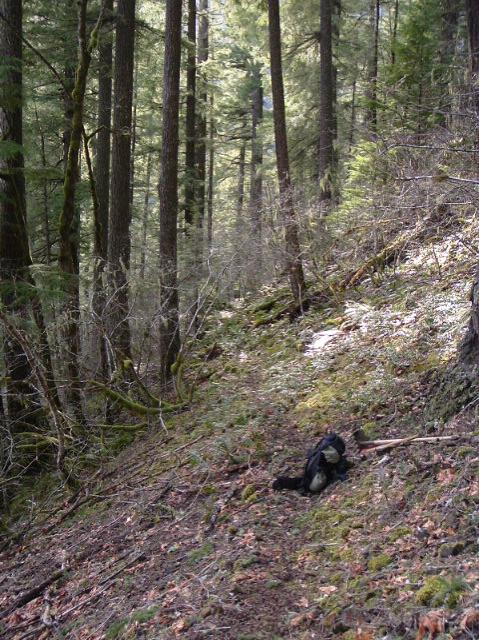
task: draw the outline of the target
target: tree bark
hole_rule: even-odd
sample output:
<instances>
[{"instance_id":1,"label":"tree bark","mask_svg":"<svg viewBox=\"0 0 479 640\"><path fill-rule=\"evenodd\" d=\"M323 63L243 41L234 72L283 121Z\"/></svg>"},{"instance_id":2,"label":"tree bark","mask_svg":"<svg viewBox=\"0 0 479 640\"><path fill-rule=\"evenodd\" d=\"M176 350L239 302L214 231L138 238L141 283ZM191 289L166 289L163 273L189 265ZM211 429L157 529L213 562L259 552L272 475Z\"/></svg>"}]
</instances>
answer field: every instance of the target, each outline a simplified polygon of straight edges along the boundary
<instances>
[{"instance_id":1,"label":"tree bark","mask_svg":"<svg viewBox=\"0 0 479 640\"><path fill-rule=\"evenodd\" d=\"M137 140L137 118L138 96L138 84L139 56L134 54L134 64L133 87L132 109L131 142L130 171L130 217L133 211L134 195L135 173L135 156ZM136 53L135 40L133 44L134 51Z\"/></svg>"},{"instance_id":2,"label":"tree bark","mask_svg":"<svg viewBox=\"0 0 479 640\"><path fill-rule=\"evenodd\" d=\"M299 240L298 228L294 206L292 184L290 174L285 112L281 51L281 36L279 4L279 0L269 0L269 34L271 69L271 76L273 99L273 107L277 169L282 213L285 227L285 243L286 265L293 296L296 302L300 304L304 296L304 277Z\"/></svg>"},{"instance_id":3,"label":"tree bark","mask_svg":"<svg viewBox=\"0 0 479 640\"><path fill-rule=\"evenodd\" d=\"M207 151L206 147L207 133L207 82L206 75L203 65L207 62L209 55L209 29L208 0L200 0L199 7L198 50L199 84L199 107L197 115L197 143L196 147L197 169L196 173L197 179L197 183L196 204L198 212L197 221L197 228L202 230L204 222L205 205L206 183L206 161ZM199 237L197 243L201 242Z\"/></svg>"},{"instance_id":4,"label":"tree bark","mask_svg":"<svg viewBox=\"0 0 479 640\"><path fill-rule=\"evenodd\" d=\"M144 281L146 262L146 251L147 233L149 212L150 190L152 166L152 158L153 152L149 149L147 159L145 193L144 198L142 220L142 236L140 250L140 279Z\"/></svg>"},{"instance_id":5,"label":"tree bark","mask_svg":"<svg viewBox=\"0 0 479 640\"><path fill-rule=\"evenodd\" d=\"M450 99L445 101L441 107L449 116L452 109L452 93L451 89L452 73L452 65L456 44L456 38L460 13L460 0L442 0L442 11L441 40L439 44L439 61L442 67L441 73L445 96L450 96Z\"/></svg>"},{"instance_id":6,"label":"tree bark","mask_svg":"<svg viewBox=\"0 0 479 640\"><path fill-rule=\"evenodd\" d=\"M477 119L479 112L479 80L478 76L479 72L479 6L476 0L466 0L467 23L469 50L469 67L473 100L473 107ZM476 130L479 124L476 122Z\"/></svg>"},{"instance_id":7,"label":"tree bark","mask_svg":"<svg viewBox=\"0 0 479 640\"><path fill-rule=\"evenodd\" d=\"M96 144L96 163L95 172L96 194L98 202L96 219L94 221L95 236L94 243L94 253L95 257L94 276L93 307L100 335L100 366L102 378L106 379L108 370L105 318L105 307L106 299L103 278L104 269L107 262L110 176L111 132L112 85L113 49L113 36L110 25L100 34L99 57L98 98L98 115L97 124L99 129ZM105 0L105 18L111 16L113 12L113 0Z\"/></svg>"},{"instance_id":8,"label":"tree bark","mask_svg":"<svg viewBox=\"0 0 479 640\"><path fill-rule=\"evenodd\" d=\"M195 190L195 215L196 213L193 252L193 303L191 308L192 324L196 329L199 325L199 311L201 306L200 295L200 284L203 274L204 232L204 225L206 198L206 169L207 147L207 111L208 105L207 80L204 65L208 61L209 51L209 29L208 0L199 0L198 33L198 79L196 127L196 142L195 151L196 155Z\"/></svg>"},{"instance_id":9,"label":"tree bark","mask_svg":"<svg viewBox=\"0 0 479 640\"><path fill-rule=\"evenodd\" d=\"M349 150L350 152L354 143L354 137L356 126L356 89L357 81L354 77L352 88L351 109L351 115L349 137Z\"/></svg>"},{"instance_id":10,"label":"tree bark","mask_svg":"<svg viewBox=\"0 0 479 640\"><path fill-rule=\"evenodd\" d=\"M131 214L130 195L132 123L133 82L135 27L135 0L118 0L117 10L114 83L114 99L110 204L108 232L108 267L111 291L110 295L111 307L109 319L112 347L120 358L131 358L131 342L129 316L128 273L129 275L131 242L130 233Z\"/></svg>"},{"instance_id":11,"label":"tree bark","mask_svg":"<svg viewBox=\"0 0 479 640\"><path fill-rule=\"evenodd\" d=\"M396 57L397 35L398 26L399 18L399 0L395 0L394 7L394 14L392 30L391 39L391 65L394 66L396 62Z\"/></svg>"},{"instance_id":12,"label":"tree bark","mask_svg":"<svg viewBox=\"0 0 479 640\"><path fill-rule=\"evenodd\" d=\"M186 113L185 132L186 139L185 160L185 230L194 223L195 216L195 193L196 159L195 151L196 141L196 28L197 11L196 10L196 0L188 0L188 35L187 80Z\"/></svg>"},{"instance_id":13,"label":"tree bark","mask_svg":"<svg viewBox=\"0 0 479 640\"><path fill-rule=\"evenodd\" d=\"M373 133L375 133L377 128L377 93L378 71L379 32L380 6L380 0L370 0L370 25L373 44L368 66L368 81L367 98L369 103L366 114L366 121L370 126Z\"/></svg>"},{"instance_id":14,"label":"tree bark","mask_svg":"<svg viewBox=\"0 0 479 640\"><path fill-rule=\"evenodd\" d=\"M249 209L252 234L252 240L254 247L254 273L252 273L252 284L257 285L261 279L263 266L262 262L262 218L263 166L263 146L261 132L261 127L263 119L263 91L261 71L255 66L252 73L253 88L251 94L251 114L252 118L251 139L251 170L250 193Z\"/></svg>"},{"instance_id":15,"label":"tree bark","mask_svg":"<svg viewBox=\"0 0 479 640\"><path fill-rule=\"evenodd\" d=\"M211 252L213 237L213 214L214 192L214 143L215 125L213 112L214 104L214 97L211 93L210 100L210 113L209 136L209 151L208 174L207 208L207 239L208 253Z\"/></svg>"},{"instance_id":16,"label":"tree bark","mask_svg":"<svg viewBox=\"0 0 479 640\"><path fill-rule=\"evenodd\" d=\"M178 199L178 150L179 88L181 53L181 34L182 0L167 0L166 7L164 66L163 83L163 122L161 166L159 185L160 211L160 304L162 316L162 323L159 346L162 382L166 383L172 376L172 366L176 361L180 347L177 270L177 221Z\"/></svg>"},{"instance_id":17,"label":"tree bark","mask_svg":"<svg viewBox=\"0 0 479 640\"><path fill-rule=\"evenodd\" d=\"M5 19L0 21L0 59L8 66L0 90L0 139L12 145L12 151L5 157L0 157L0 270L1 286L0 290L2 303L10 313L20 316L25 316L31 293L32 280L29 271L31 263L26 224L26 208L23 152L22 69L22 2L18 0L0 0L0 10ZM15 425L17 419L35 424L35 419L31 417L32 405L38 405L37 395L31 383L32 368L20 342L9 336L3 341L6 370L9 380L7 387L8 411L12 430L19 430Z\"/></svg>"},{"instance_id":18,"label":"tree bark","mask_svg":"<svg viewBox=\"0 0 479 640\"><path fill-rule=\"evenodd\" d=\"M469 69L471 80L471 91L473 99L473 107L475 119L474 124L476 131L476 147L479 147L479 91L478 87L479 57L479 3L475 0L466 0L467 21L469 49ZM460 362L468 367L477 367L479 364L479 268L478 270L471 291L471 308L468 326L464 337L460 346Z\"/></svg>"},{"instance_id":19,"label":"tree bark","mask_svg":"<svg viewBox=\"0 0 479 640\"><path fill-rule=\"evenodd\" d=\"M65 142L68 146L63 187L63 203L59 225L59 265L64 277L64 285L66 296L65 308L67 316L65 327L65 336L67 344L66 364L69 380L69 400L78 419L83 421L81 406L81 386L79 362L80 342L79 325L80 319L79 296L79 214L74 202L79 178L79 155L82 142L84 102L87 78L93 49L97 42L98 32L101 27L105 10L103 2L97 22L87 42L86 26L87 22L87 0L81 0L78 4L78 60L73 91L65 95L67 117L71 114L70 130L66 129Z\"/></svg>"},{"instance_id":20,"label":"tree bark","mask_svg":"<svg viewBox=\"0 0 479 640\"><path fill-rule=\"evenodd\" d=\"M330 202L332 197L332 190L331 186L332 180L333 150L334 123L333 102L333 81L332 40L332 22L333 0L321 0L320 9L320 106L319 164L320 196L320 202Z\"/></svg>"},{"instance_id":21,"label":"tree bark","mask_svg":"<svg viewBox=\"0 0 479 640\"><path fill-rule=\"evenodd\" d=\"M237 240L240 245L240 247L245 240L242 234L242 229L244 229L243 209L244 207L245 181L245 169L246 147L246 141L244 137L242 137L240 147L238 162L238 178L237 193L236 216L236 226Z\"/></svg>"}]
</instances>

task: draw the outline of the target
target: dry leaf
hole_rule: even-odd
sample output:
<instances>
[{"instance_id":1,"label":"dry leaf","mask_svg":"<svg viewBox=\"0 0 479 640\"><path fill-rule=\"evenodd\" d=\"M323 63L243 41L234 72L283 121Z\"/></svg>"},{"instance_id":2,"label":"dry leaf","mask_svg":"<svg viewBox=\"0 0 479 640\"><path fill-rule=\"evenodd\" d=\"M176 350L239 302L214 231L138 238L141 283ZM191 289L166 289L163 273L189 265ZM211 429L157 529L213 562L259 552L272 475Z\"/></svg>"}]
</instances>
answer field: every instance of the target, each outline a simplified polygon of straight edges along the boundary
<instances>
[{"instance_id":1,"label":"dry leaf","mask_svg":"<svg viewBox=\"0 0 479 640\"><path fill-rule=\"evenodd\" d=\"M186 620L184 618L180 618L179 620L172 625L172 630L174 631L175 635L179 635L180 634L184 631L188 629L188 625Z\"/></svg>"},{"instance_id":2,"label":"dry leaf","mask_svg":"<svg viewBox=\"0 0 479 640\"><path fill-rule=\"evenodd\" d=\"M315 619L316 615L314 610L310 610L310 611L298 614L291 619L290 623L290 627L295 628L305 623L310 623Z\"/></svg>"},{"instance_id":3,"label":"dry leaf","mask_svg":"<svg viewBox=\"0 0 479 640\"><path fill-rule=\"evenodd\" d=\"M319 587L318 590L319 592L324 594L328 594L328 595L336 591L337 591L338 587L334 585L331 585L327 586Z\"/></svg>"},{"instance_id":4,"label":"dry leaf","mask_svg":"<svg viewBox=\"0 0 479 640\"><path fill-rule=\"evenodd\" d=\"M454 482L455 478L455 474L456 475L454 470L450 468L445 468L447 469L443 469L438 473L437 480L439 484L443 484L448 485Z\"/></svg>"},{"instance_id":5,"label":"dry leaf","mask_svg":"<svg viewBox=\"0 0 479 640\"><path fill-rule=\"evenodd\" d=\"M479 610L474 608L470 608L465 611L460 623L460 629L463 631L477 630L479 626Z\"/></svg>"},{"instance_id":6,"label":"dry leaf","mask_svg":"<svg viewBox=\"0 0 479 640\"><path fill-rule=\"evenodd\" d=\"M356 632L355 639L356 640L374 640L373 634L369 631L363 630L359 627Z\"/></svg>"},{"instance_id":7,"label":"dry leaf","mask_svg":"<svg viewBox=\"0 0 479 640\"><path fill-rule=\"evenodd\" d=\"M420 620L418 632L416 636L416 640L422 640L428 632L429 634L429 639L431 640L439 633L444 633L445 629L445 612L442 610L437 610L435 611L431 611L424 615Z\"/></svg>"}]
</instances>

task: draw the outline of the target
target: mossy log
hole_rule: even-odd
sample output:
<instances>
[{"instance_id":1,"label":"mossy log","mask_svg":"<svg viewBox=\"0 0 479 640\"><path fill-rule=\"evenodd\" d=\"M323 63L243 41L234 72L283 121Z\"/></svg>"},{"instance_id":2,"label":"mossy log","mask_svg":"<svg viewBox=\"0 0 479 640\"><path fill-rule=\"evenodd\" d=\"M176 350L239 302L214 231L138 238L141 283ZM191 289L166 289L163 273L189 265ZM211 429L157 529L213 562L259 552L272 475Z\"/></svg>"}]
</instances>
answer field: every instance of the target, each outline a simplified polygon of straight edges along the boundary
<instances>
[{"instance_id":1,"label":"mossy log","mask_svg":"<svg viewBox=\"0 0 479 640\"><path fill-rule=\"evenodd\" d=\"M291 304L284 305L274 311L272 314L258 318L254 323L254 326L257 327L275 322L288 313L288 310L296 305L289 303Z\"/></svg>"},{"instance_id":2,"label":"mossy log","mask_svg":"<svg viewBox=\"0 0 479 640\"><path fill-rule=\"evenodd\" d=\"M101 429L105 430L124 431L129 431L134 432L139 431L148 427L148 422L143 422L136 424L102 424L96 425Z\"/></svg>"},{"instance_id":3,"label":"mossy log","mask_svg":"<svg viewBox=\"0 0 479 640\"><path fill-rule=\"evenodd\" d=\"M281 291L277 295L268 297L262 302L257 304L252 307L251 312L254 314L261 312L266 312L271 310L275 306L286 299L290 296L289 292Z\"/></svg>"},{"instance_id":4,"label":"mossy log","mask_svg":"<svg viewBox=\"0 0 479 640\"><path fill-rule=\"evenodd\" d=\"M369 259L358 268L352 272L341 281L339 288L341 291L359 284L370 274L381 270L394 262L406 243L411 239L419 235L417 230L414 232L410 231L400 234L395 240Z\"/></svg>"},{"instance_id":5,"label":"mossy log","mask_svg":"<svg viewBox=\"0 0 479 640\"><path fill-rule=\"evenodd\" d=\"M97 388L101 392L112 400L117 402L124 408L138 415L158 415L162 413L166 413L175 411L184 408L186 403L173 404L161 401L159 406L154 407L150 407L135 401L128 397L110 388L104 384L97 381L92 381L93 386Z\"/></svg>"}]
</instances>

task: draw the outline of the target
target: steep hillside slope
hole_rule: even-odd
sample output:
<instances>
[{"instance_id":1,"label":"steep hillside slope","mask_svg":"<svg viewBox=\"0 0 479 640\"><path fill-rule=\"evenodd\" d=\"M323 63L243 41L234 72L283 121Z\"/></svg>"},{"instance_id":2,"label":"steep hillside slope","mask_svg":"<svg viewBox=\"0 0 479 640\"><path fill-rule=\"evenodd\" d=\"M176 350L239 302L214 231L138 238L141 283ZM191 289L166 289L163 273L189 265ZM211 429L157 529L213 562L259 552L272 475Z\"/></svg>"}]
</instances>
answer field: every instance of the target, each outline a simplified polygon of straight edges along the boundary
<instances>
[{"instance_id":1,"label":"steep hillside slope","mask_svg":"<svg viewBox=\"0 0 479 640\"><path fill-rule=\"evenodd\" d=\"M401 264L369 278L357 289L329 301L292 324L286 319L256 328L254 311L241 307L222 312L204 337L210 357L195 361L198 384L192 409L154 425L107 468L93 475L81 493L46 516L36 517L22 539L1 554L0 598L2 638L153 639L239 639L415 638L420 618L432 610L444 611L423 619L423 629L441 630L445 617L450 623L448 638L471 638L476 612L463 613L479 601L478 584L479 458L474 438L443 444L411 445L359 458L351 433L360 426L368 438L468 433L477 429L474 402L443 426L428 406L432 381L454 356L468 310L467 293L476 256L466 244L470 228L404 251ZM289 492L275 493L270 488L274 474L302 468L305 452L328 427L346 436L355 464L346 482L332 485L319 496L305 498Z\"/></svg>"}]
</instances>

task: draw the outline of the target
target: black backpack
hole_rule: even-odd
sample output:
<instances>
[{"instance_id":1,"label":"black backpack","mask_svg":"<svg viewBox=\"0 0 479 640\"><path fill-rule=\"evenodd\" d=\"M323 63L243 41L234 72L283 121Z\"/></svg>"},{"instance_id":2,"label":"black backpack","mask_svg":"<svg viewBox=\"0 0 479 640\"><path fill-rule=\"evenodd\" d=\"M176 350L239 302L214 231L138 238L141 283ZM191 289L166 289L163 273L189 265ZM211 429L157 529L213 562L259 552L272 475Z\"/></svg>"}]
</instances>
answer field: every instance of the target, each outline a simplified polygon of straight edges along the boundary
<instances>
[{"instance_id":1,"label":"black backpack","mask_svg":"<svg viewBox=\"0 0 479 640\"><path fill-rule=\"evenodd\" d=\"M341 478L345 478L345 470L346 470L344 454L346 449L345 444L341 437L333 433L322 438L314 449L309 451L303 475L300 477L292 477L280 476L276 478L273 484L273 490L292 489L308 492L312 481L316 474L322 471L326 474L328 483L337 475ZM338 454L339 459L337 463L329 463L323 451L331 447L334 448Z\"/></svg>"}]
</instances>

